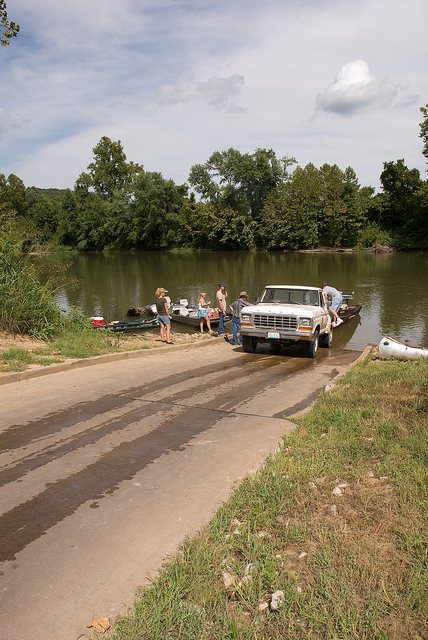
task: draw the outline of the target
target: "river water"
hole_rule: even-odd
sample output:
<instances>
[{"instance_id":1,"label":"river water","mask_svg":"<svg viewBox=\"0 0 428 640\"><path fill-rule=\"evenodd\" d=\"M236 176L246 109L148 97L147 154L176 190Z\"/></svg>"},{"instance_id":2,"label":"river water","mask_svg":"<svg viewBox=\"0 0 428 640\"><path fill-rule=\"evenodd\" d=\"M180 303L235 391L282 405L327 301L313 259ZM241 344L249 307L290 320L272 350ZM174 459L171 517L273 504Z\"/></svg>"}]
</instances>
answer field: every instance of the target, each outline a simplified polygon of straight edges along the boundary
<instances>
[{"instance_id":1,"label":"river water","mask_svg":"<svg viewBox=\"0 0 428 640\"><path fill-rule=\"evenodd\" d=\"M103 316L105 321L130 319L126 316L128 306L144 306L154 301L156 287L164 287L173 301L186 297L190 305L197 305L199 291L207 291L207 300L214 301L219 282L226 282L230 303L236 298L241 290L247 290L250 302L258 297L266 284L298 284L320 286L323 280L347 293L354 292L354 302L362 305L361 316L335 330L334 345L356 350L362 349L369 343L378 343L384 334L418 346L428 346L428 255L411 253L376 254L362 253L332 253L182 252L178 253L128 252L130 253L57 255L43 256L37 259L44 273L47 269L56 271L59 262L68 263L67 275L75 281L60 289L57 298L58 305L67 312L75 305L87 316ZM182 325L173 324L173 331L180 332L187 331Z\"/></svg>"}]
</instances>

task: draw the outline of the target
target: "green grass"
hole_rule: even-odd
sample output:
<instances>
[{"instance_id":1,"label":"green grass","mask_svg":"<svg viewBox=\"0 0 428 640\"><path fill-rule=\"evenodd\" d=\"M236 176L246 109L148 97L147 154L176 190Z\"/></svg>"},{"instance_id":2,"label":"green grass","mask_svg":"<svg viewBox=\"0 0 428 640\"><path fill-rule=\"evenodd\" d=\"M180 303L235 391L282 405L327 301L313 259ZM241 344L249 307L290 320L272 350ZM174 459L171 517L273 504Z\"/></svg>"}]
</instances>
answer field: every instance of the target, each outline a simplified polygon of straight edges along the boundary
<instances>
[{"instance_id":1,"label":"green grass","mask_svg":"<svg viewBox=\"0 0 428 640\"><path fill-rule=\"evenodd\" d=\"M0 351L0 372L23 371L32 365L41 365L45 366L56 363L62 362L66 359L88 358L109 353L144 348L141 342L145 336L140 337L138 344L134 345L131 338L126 338L123 334L115 333L105 329L101 330L96 330L92 327L88 318L84 318L73 312L70 316L64 319L56 331L54 337L46 338L43 345L33 349L28 349L14 346Z\"/></svg>"},{"instance_id":2,"label":"green grass","mask_svg":"<svg viewBox=\"0 0 428 640\"><path fill-rule=\"evenodd\" d=\"M150 587L139 592L134 608L115 625L108 638L118 640L193 639L202 640L239 639L243 640L302 639L415 640L428 637L428 422L427 418L428 362L380 361L372 358L354 367L330 392L322 394L313 410L298 422L295 432L287 437L281 450L253 477L247 477L206 528L184 543L172 562L166 564ZM280 611L258 611L276 589L284 592L286 598ZM332 492L342 482L341 496ZM225 583L225 573L233 582L228 588Z\"/></svg>"},{"instance_id":3,"label":"green grass","mask_svg":"<svg viewBox=\"0 0 428 640\"><path fill-rule=\"evenodd\" d=\"M16 347L11 347L0 352L0 372L18 372L26 370L29 366L34 364L46 366L52 364L57 363L62 361L62 359L56 355L45 354L39 350L32 352L24 348Z\"/></svg>"},{"instance_id":4,"label":"green grass","mask_svg":"<svg viewBox=\"0 0 428 640\"><path fill-rule=\"evenodd\" d=\"M100 330L95 330L90 324L89 319L82 319L81 321L65 325L63 329L55 335L50 344L53 350L60 351L63 357L68 358L86 358L113 352L120 350L120 347L123 342L123 336L104 329Z\"/></svg>"}]
</instances>

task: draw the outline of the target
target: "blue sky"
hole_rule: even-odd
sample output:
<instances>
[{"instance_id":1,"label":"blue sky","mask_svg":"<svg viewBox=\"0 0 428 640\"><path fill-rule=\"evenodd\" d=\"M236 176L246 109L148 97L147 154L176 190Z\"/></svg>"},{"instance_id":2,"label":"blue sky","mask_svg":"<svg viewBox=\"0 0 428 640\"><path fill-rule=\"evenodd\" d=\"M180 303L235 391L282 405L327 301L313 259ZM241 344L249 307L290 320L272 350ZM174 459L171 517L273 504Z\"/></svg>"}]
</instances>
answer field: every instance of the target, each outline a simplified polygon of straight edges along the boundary
<instances>
[{"instance_id":1,"label":"blue sky","mask_svg":"<svg viewBox=\"0 0 428 640\"><path fill-rule=\"evenodd\" d=\"M214 151L234 148L251 154L257 147L274 149L278 157L294 155L299 165L327 163L354 169L361 184L378 188L384 162L403 158L409 168L418 168L425 179L427 167L419 137L420 107L428 103L428 75L427 0L217 0L65 0L7 0L8 18L21 25L21 31L8 47L0 47L0 173L18 175L27 186L71 188L93 158L92 150L103 135L122 142L127 158L180 184L186 181L192 164L205 162Z\"/></svg>"}]
</instances>

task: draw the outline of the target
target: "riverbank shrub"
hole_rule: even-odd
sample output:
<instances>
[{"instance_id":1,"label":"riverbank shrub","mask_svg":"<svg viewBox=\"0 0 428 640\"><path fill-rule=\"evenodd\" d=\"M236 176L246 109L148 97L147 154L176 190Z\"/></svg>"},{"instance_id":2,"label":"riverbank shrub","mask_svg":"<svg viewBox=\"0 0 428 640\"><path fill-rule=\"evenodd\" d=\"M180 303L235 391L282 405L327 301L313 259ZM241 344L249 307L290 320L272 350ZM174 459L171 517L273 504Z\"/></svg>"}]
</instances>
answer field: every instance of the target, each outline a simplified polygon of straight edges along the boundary
<instances>
[{"instance_id":1,"label":"riverbank shrub","mask_svg":"<svg viewBox=\"0 0 428 640\"><path fill-rule=\"evenodd\" d=\"M53 334L60 324L60 311L55 303L54 298L56 287L52 276L42 283L38 278L34 266L29 260L27 256L19 251L13 230L4 230L0 235L0 329L13 334L26 334L37 337L45 338Z\"/></svg>"},{"instance_id":2,"label":"riverbank shrub","mask_svg":"<svg viewBox=\"0 0 428 640\"><path fill-rule=\"evenodd\" d=\"M365 249L373 247L377 245L392 247L394 242L392 236L388 231L384 230L375 222L368 222L361 233L359 241L359 246Z\"/></svg>"}]
</instances>

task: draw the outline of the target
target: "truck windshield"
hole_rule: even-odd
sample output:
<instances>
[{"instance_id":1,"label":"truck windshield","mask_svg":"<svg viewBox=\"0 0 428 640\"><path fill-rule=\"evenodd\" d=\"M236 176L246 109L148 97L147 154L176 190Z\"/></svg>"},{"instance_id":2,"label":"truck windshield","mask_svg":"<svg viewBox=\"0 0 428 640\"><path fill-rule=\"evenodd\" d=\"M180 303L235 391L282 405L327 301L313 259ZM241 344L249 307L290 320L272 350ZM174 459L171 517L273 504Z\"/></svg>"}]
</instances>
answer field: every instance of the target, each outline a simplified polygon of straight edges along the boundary
<instances>
[{"instance_id":1,"label":"truck windshield","mask_svg":"<svg viewBox=\"0 0 428 640\"><path fill-rule=\"evenodd\" d=\"M313 290L301 289L266 288L263 293L261 300L260 302L296 304L318 306L319 303L318 292Z\"/></svg>"}]
</instances>

